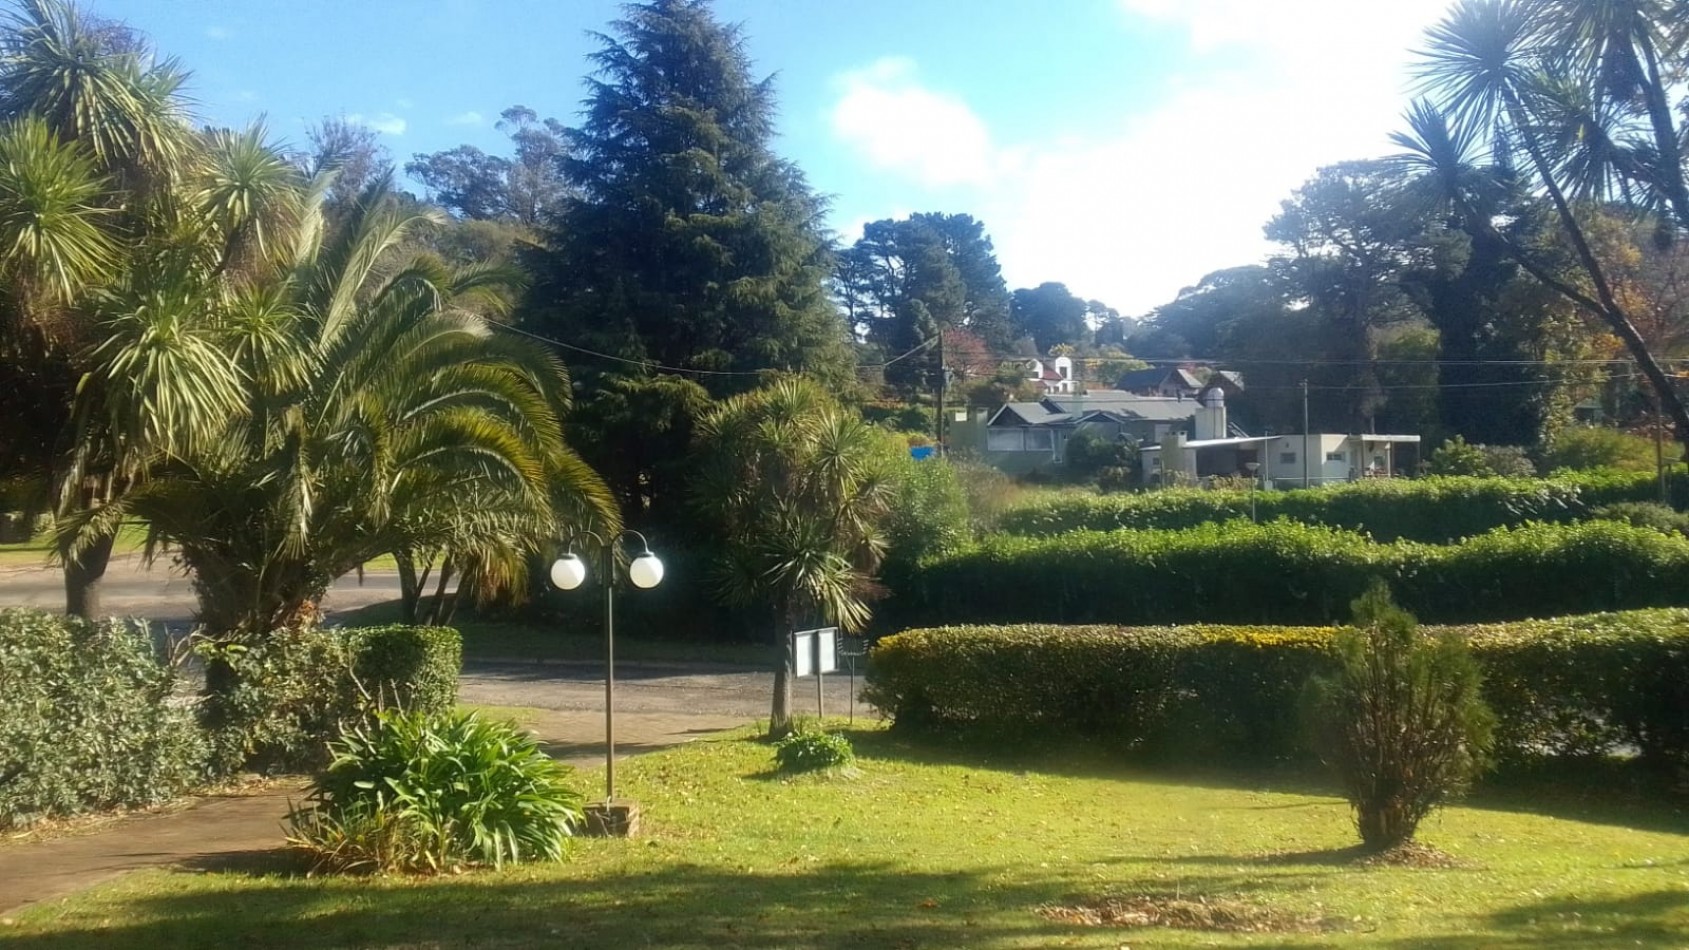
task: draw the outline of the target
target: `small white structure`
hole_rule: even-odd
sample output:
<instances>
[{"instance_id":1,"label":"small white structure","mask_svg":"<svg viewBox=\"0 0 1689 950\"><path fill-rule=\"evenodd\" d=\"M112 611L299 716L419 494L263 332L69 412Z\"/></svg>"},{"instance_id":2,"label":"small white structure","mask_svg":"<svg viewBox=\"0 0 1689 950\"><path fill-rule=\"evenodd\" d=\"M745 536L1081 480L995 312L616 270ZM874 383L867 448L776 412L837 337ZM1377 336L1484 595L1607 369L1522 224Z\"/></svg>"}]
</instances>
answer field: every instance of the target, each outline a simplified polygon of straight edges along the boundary
<instances>
[{"instance_id":1,"label":"small white structure","mask_svg":"<svg viewBox=\"0 0 1689 950\"><path fill-rule=\"evenodd\" d=\"M1037 385L1043 394L1070 394L1074 393L1073 362L1069 356L1056 356L1046 365L1043 360L1031 359L1029 368L1030 372L1029 379Z\"/></svg>"},{"instance_id":2,"label":"small white structure","mask_svg":"<svg viewBox=\"0 0 1689 950\"><path fill-rule=\"evenodd\" d=\"M1370 434L1296 434L1276 436L1187 439L1183 432L1169 432L1158 445L1143 446L1142 476L1146 484L1188 483L1212 476L1250 475L1249 463L1255 463L1254 474L1263 487L1289 489L1399 475L1397 445L1420 443L1418 435ZM1193 427L1197 433L1208 432L1199 413Z\"/></svg>"}]
</instances>

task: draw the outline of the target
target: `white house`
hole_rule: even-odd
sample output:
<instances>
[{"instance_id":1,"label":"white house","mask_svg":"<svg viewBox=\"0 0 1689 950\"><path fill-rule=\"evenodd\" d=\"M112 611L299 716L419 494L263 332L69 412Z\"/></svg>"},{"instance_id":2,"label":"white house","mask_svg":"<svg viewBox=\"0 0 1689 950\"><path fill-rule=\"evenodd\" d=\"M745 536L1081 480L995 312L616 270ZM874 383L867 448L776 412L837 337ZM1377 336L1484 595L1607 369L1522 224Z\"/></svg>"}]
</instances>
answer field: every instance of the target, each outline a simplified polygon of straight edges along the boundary
<instances>
[{"instance_id":1,"label":"white house","mask_svg":"<svg viewBox=\"0 0 1689 950\"><path fill-rule=\"evenodd\" d=\"M1192 420L1192 439L1182 431L1169 432L1157 445L1143 447L1141 475L1146 484L1165 484L1174 479L1195 481L1212 476L1255 476L1264 487L1294 488L1380 477L1393 477L1410 467L1417 456L1418 435L1367 434L1297 434L1253 437L1230 435L1223 394L1217 387L1204 390ZM1415 446L1406 459L1401 458L1398 446Z\"/></svg>"},{"instance_id":2,"label":"white house","mask_svg":"<svg viewBox=\"0 0 1689 950\"><path fill-rule=\"evenodd\" d=\"M1068 395L1074 393L1073 362L1071 358L1066 356L1056 356L1046 365L1044 361L1035 359L1029 361L1029 379L1045 394L1053 394Z\"/></svg>"}]
</instances>

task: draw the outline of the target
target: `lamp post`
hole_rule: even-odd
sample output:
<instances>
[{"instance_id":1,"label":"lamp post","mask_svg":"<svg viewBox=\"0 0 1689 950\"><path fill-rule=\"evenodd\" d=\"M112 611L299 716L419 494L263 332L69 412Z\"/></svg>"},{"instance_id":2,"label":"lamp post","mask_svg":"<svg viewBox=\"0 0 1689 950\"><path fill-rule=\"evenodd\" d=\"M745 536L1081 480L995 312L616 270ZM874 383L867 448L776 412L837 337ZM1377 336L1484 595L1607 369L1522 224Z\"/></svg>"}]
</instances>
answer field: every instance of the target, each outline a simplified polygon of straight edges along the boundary
<instances>
[{"instance_id":1,"label":"lamp post","mask_svg":"<svg viewBox=\"0 0 1689 950\"><path fill-rule=\"evenodd\" d=\"M1261 465L1257 460L1244 463L1245 469L1249 472L1251 479L1250 497L1251 517L1252 522L1257 521L1256 506L1256 499L1255 495L1259 480L1257 473Z\"/></svg>"},{"instance_id":2,"label":"lamp post","mask_svg":"<svg viewBox=\"0 0 1689 950\"><path fill-rule=\"evenodd\" d=\"M598 823L597 830L605 834L631 836L637 827L637 809L631 802L615 802L614 706L615 681L614 672L614 619L615 557L617 544L632 536L638 539L642 550L628 563L628 580L635 588L650 589L658 585L663 577L663 566L641 533L628 529L608 540L590 531L583 532L598 543L602 553L603 591L606 642L606 747L605 798L602 806L588 806L588 817ZM560 590L574 590L584 583L588 573L585 561L570 550L552 563L549 574L551 583Z\"/></svg>"}]
</instances>

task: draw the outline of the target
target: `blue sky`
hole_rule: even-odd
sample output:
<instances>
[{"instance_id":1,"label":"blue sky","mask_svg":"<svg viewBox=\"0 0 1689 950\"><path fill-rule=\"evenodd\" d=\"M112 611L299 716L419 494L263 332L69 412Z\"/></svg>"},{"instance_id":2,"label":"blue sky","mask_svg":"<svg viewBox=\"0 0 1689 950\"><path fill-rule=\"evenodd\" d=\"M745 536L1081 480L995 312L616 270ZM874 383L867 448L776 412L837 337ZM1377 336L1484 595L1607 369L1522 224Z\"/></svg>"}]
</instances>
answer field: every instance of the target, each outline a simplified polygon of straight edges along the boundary
<instances>
[{"instance_id":1,"label":"blue sky","mask_svg":"<svg viewBox=\"0 0 1689 950\"><path fill-rule=\"evenodd\" d=\"M1321 164L1389 153L1388 139L1409 99L1409 52L1449 0L851 0L716 0L719 17L743 24L758 72L775 74L781 110L779 150L806 170L814 187L833 197L832 225L849 240L867 220L919 211L967 212L986 222L1011 288L1054 279L1133 315L1148 310L1212 270L1259 260L1269 249L1259 230L1281 201ZM130 22L195 73L190 92L204 121L240 125L262 113L283 141L303 142L306 123L341 113L378 128L397 161L467 142L491 151L504 147L492 125L502 108L519 103L572 124L580 106L591 38L617 15L617 3L585 0L83 0L93 12Z\"/></svg>"}]
</instances>

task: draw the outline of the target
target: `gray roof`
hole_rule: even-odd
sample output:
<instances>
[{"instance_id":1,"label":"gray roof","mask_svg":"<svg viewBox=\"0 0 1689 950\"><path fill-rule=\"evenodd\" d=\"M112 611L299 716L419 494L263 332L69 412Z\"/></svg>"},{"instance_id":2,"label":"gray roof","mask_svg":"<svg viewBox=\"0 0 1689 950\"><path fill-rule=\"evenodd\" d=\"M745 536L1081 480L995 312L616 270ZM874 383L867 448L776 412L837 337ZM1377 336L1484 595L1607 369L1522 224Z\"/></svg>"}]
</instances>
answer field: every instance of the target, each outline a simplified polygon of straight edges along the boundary
<instances>
[{"instance_id":1,"label":"gray roof","mask_svg":"<svg viewBox=\"0 0 1689 950\"><path fill-rule=\"evenodd\" d=\"M1042 425L1057 424L1073 420L1074 415L1068 412L1054 411L1043 402L1031 403L1007 403L989 420L988 425ZM1004 418L1009 415L1015 418Z\"/></svg>"},{"instance_id":2,"label":"gray roof","mask_svg":"<svg viewBox=\"0 0 1689 950\"><path fill-rule=\"evenodd\" d=\"M1127 417L1164 422L1182 421L1193 416L1200 405L1194 398L1146 396L1115 391L1093 391L1085 395L1054 395L1046 397L1045 403L1054 403L1059 408L1076 415L1092 410L1104 410Z\"/></svg>"},{"instance_id":3,"label":"gray roof","mask_svg":"<svg viewBox=\"0 0 1689 950\"><path fill-rule=\"evenodd\" d=\"M1180 367L1170 367L1162 366L1133 371L1124 374L1119 381L1118 388L1126 390L1132 390L1158 387L1170 380L1185 388L1195 389L1201 386L1201 382L1194 374Z\"/></svg>"},{"instance_id":4,"label":"gray roof","mask_svg":"<svg viewBox=\"0 0 1689 950\"><path fill-rule=\"evenodd\" d=\"M1101 412L1119 421L1145 420L1157 422L1179 422L1189 419L1200 406L1194 398L1154 397L1107 390L1091 392L1085 395L1050 395L1036 403L1007 403L987 423L994 426L1039 425L1059 425L1077 421L1085 415Z\"/></svg>"}]
</instances>

